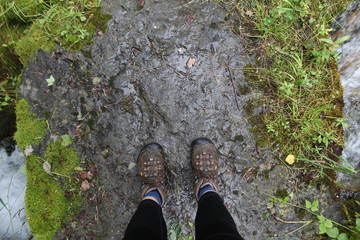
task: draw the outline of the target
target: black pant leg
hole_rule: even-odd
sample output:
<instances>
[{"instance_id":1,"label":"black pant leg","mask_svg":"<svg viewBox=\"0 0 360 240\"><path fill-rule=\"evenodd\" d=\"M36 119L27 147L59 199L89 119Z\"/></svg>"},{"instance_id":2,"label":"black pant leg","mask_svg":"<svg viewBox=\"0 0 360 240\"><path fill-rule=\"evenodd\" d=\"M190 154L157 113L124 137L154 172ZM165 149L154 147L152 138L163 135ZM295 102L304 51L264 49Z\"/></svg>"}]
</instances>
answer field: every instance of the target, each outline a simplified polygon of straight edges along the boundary
<instances>
[{"instance_id":1,"label":"black pant leg","mask_svg":"<svg viewBox=\"0 0 360 240\"><path fill-rule=\"evenodd\" d=\"M162 209L158 204L151 200L143 200L139 205L135 213L127 227L124 238L124 240L139 240L143 239L152 240L167 240L167 230L165 221L163 216Z\"/></svg>"},{"instance_id":2,"label":"black pant leg","mask_svg":"<svg viewBox=\"0 0 360 240\"><path fill-rule=\"evenodd\" d=\"M223 201L217 193L213 192L209 192L204 194L201 198L199 202L198 209L195 221L196 240L243 240L237 230L235 222L223 203Z\"/></svg>"}]
</instances>

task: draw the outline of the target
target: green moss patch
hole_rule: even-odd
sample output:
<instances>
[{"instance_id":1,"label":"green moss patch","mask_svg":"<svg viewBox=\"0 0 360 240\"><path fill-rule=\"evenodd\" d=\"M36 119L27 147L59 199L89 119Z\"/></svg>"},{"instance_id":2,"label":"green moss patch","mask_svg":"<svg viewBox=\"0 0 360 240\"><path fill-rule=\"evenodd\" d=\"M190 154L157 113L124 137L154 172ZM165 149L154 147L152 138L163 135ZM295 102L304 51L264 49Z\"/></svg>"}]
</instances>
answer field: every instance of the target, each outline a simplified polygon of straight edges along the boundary
<instances>
[{"instance_id":1,"label":"green moss patch","mask_svg":"<svg viewBox=\"0 0 360 240\"><path fill-rule=\"evenodd\" d=\"M28 222L32 233L36 239L51 239L60 228L62 223L67 220L71 220L71 216L75 214L83 204L83 199L80 193L80 189L79 184L73 176L75 167L79 165L80 161L75 150L61 145L61 141L57 141L49 144L45 154L45 160L37 156L28 156L26 160L27 178L27 187L25 199ZM51 175L47 174L43 167L44 162L48 162L51 167Z\"/></svg>"},{"instance_id":2,"label":"green moss patch","mask_svg":"<svg viewBox=\"0 0 360 240\"><path fill-rule=\"evenodd\" d=\"M46 131L46 123L44 119L37 119L35 114L30 111L28 102L24 99L22 99L17 102L16 108L17 124L17 131L14 136L15 139L19 147L24 151L27 146L39 144L41 140L45 137Z\"/></svg>"},{"instance_id":3,"label":"green moss patch","mask_svg":"<svg viewBox=\"0 0 360 240\"><path fill-rule=\"evenodd\" d=\"M63 140L49 143L43 158L39 156L31 155L26 158L27 184L27 188L25 198L26 209L28 221L32 233L36 239L51 239L61 227L62 223L67 220L71 220L71 217L82 207L83 201L78 180L74 177L75 169L80 163L76 150L63 145ZM15 134L15 138L22 151L28 146L39 144L46 134L46 123L44 119L37 119L34 113L30 111L28 102L23 99L18 101L16 109L17 119L17 131Z\"/></svg>"},{"instance_id":4,"label":"green moss patch","mask_svg":"<svg viewBox=\"0 0 360 240\"><path fill-rule=\"evenodd\" d=\"M46 5L45 10L40 8L38 13L40 17L33 19L26 35L19 39L16 44L15 51L18 55L23 63L26 64L37 49L43 49L48 51L52 49L55 43L59 44L63 47L72 50L77 50L91 43L96 30L105 31L106 22L112 17L100 13L100 0L81 0L79 1L52 1L51 4L41 3Z\"/></svg>"},{"instance_id":5,"label":"green moss patch","mask_svg":"<svg viewBox=\"0 0 360 240\"><path fill-rule=\"evenodd\" d=\"M86 45L91 44L96 31L105 32L107 22L112 16L102 14L100 10L101 0L80 0L74 1L52 0L15 0L11 1L7 0L0 0L0 74L0 111L6 106L10 105L14 107L17 93L17 88L20 83L20 75L28 61L33 57L35 52L39 49L47 51L51 51L56 44L70 50L80 50Z\"/></svg>"},{"instance_id":6,"label":"green moss patch","mask_svg":"<svg viewBox=\"0 0 360 240\"><path fill-rule=\"evenodd\" d=\"M52 177L47 174L42 167L43 161L41 157L34 156L30 156L26 158L27 181L27 186L25 198L26 210L28 222L32 233L36 239L51 239L53 236L61 226L61 221L66 218L67 205L67 201L64 195L61 184Z\"/></svg>"}]
</instances>

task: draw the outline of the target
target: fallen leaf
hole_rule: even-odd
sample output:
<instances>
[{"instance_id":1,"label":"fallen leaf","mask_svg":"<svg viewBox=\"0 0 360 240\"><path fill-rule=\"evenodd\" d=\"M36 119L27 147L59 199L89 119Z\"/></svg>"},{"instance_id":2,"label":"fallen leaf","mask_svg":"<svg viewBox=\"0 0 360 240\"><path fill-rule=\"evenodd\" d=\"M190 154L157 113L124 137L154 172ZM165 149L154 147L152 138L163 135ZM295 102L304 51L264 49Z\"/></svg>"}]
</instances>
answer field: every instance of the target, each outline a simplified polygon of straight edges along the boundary
<instances>
[{"instance_id":1,"label":"fallen leaf","mask_svg":"<svg viewBox=\"0 0 360 240\"><path fill-rule=\"evenodd\" d=\"M104 33L102 31L98 31L97 34L100 36L104 36Z\"/></svg>"},{"instance_id":2,"label":"fallen leaf","mask_svg":"<svg viewBox=\"0 0 360 240\"><path fill-rule=\"evenodd\" d=\"M90 187L90 185L88 181L86 180L84 180L81 185L81 190L83 191L87 191Z\"/></svg>"},{"instance_id":3,"label":"fallen leaf","mask_svg":"<svg viewBox=\"0 0 360 240\"><path fill-rule=\"evenodd\" d=\"M92 81L94 86L95 85L96 85L100 83L102 79L99 77L94 77Z\"/></svg>"},{"instance_id":4,"label":"fallen leaf","mask_svg":"<svg viewBox=\"0 0 360 240\"><path fill-rule=\"evenodd\" d=\"M190 57L187 62L186 65L187 68L189 69L195 65L196 59L191 57Z\"/></svg>"},{"instance_id":5,"label":"fallen leaf","mask_svg":"<svg viewBox=\"0 0 360 240\"><path fill-rule=\"evenodd\" d=\"M287 156L285 160L287 163L291 165L292 164L294 164L295 160L295 156L290 154L290 155Z\"/></svg>"},{"instance_id":6,"label":"fallen leaf","mask_svg":"<svg viewBox=\"0 0 360 240\"><path fill-rule=\"evenodd\" d=\"M95 165L91 164L90 163L89 169L92 175L93 176L97 176L97 169Z\"/></svg>"},{"instance_id":7,"label":"fallen leaf","mask_svg":"<svg viewBox=\"0 0 360 240\"><path fill-rule=\"evenodd\" d=\"M55 80L55 79L52 75L47 79L45 79L48 84L48 86L52 86L54 84Z\"/></svg>"},{"instance_id":8,"label":"fallen leaf","mask_svg":"<svg viewBox=\"0 0 360 240\"><path fill-rule=\"evenodd\" d=\"M87 174L87 178L90 179L94 176L93 175L90 170L89 172L88 170Z\"/></svg>"},{"instance_id":9,"label":"fallen leaf","mask_svg":"<svg viewBox=\"0 0 360 240\"><path fill-rule=\"evenodd\" d=\"M253 14L253 12L249 10L248 10L244 13L247 15L251 17Z\"/></svg>"},{"instance_id":10,"label":"fallen leaf","mask_svg":"<svg viewBox=\"0 0 360 240\"><path fill-rule=\"evenodd\" d=\"M87 178L87 172L84 171L80 173L80 178L84 180L85 179Z\"/></svg>"},{"instance_id":11,"label":"fallen leaf","mask_svg":"<svg viewBox=\"0 0 360 240\"><path fill-rule=\"evenodd\" d=\"M129 170L135 167L137 165L135 163L131 162L128 167Z\"/></svg>"},{"instance_id":12,"label":"fallen leaf","mask_svg":"<svg viewBox=\"0 0 360 240\"><path fill-rule=\"evenodd\" d=\"M259 167L261 169L265 168L266 166L266 164L260 164Z\"/></svg>"},{"instance_id":13,"label":"fallen leaf","mask_svg":"<svg viewBox=\"0 0 360 240\"><path fill-rule=\"evenodd\" d=\"M31 155L33 151L33 149L31 145L30 145L26 147L24 151L24 155L27 156Z\"/></svg>"},{"instance_id":14,"label":"fallen leaf","mask_svg":"<svg viewBox=\"0 0 360 240\"><path fill-rule=\"evenodd\" d=\"M43 168L48 175L52 175L51 170L51 164L47 161L46 160L43 164Z\"/></svg>"},{"instance_id":15,"label":"fallen leaf","mask_svg":"<svg viewBox=\"0 0 360 240\"><path fill-rule=\"evenodd\" d=\"M143 8L145 4L145 0L138 0L138 4L137 4L139 8Z\"/></svg>"},{"instance_id":16,"label":"fallen leaf","mask_svg":"<svg viewBox=\"0 0 360 240\"><path fill-rule=\"evenodd\" d=\"M61 144L66 147L72 144L72 140L70 136L67 134L65 134L61 136Z\"/></svg>"}]
</instances>

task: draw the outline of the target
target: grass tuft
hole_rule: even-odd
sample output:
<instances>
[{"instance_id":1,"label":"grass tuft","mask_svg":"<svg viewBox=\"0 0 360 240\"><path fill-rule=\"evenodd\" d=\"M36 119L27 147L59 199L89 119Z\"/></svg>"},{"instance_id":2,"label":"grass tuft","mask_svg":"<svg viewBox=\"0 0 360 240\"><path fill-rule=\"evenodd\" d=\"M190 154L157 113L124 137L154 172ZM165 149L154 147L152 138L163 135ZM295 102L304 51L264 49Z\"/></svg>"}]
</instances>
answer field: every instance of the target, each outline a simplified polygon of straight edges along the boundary
<instances>
[{"instance_id":1,"label":"grass tuft","mask_svg":"<svg viewBox=\"0 0 360 240\"><path fill-rule=\"evenodd\" d=\"M260 91L261 98L250 101L246 108L250 116L249 120L253 125L253 132L258 143L262 146L267 146L277 150L279 154L279 159L285 159L286 155L293 154L298 158L319 159L319 153L329 156L328 152L340 154L343 146L343 127L345 123L342 115L343 101L343 92L339 77L336 60L337 56L336 49L343 42L347 40L348 36L333 41L329 35L331 23L337 15L342 12L350 1L333 0L335 1L285 0L275 1L255 0L249 1L221 0L232 7L231 14L238 16L241 20L234 23L232 27L240 36L254 40L253 45L248 47L250 53L255 53L257 67L252 66L244 70L245 77L254 91ZM264 110L259 114L254 114L252 109L259 106Z\"/></svg>"}]
</instances>

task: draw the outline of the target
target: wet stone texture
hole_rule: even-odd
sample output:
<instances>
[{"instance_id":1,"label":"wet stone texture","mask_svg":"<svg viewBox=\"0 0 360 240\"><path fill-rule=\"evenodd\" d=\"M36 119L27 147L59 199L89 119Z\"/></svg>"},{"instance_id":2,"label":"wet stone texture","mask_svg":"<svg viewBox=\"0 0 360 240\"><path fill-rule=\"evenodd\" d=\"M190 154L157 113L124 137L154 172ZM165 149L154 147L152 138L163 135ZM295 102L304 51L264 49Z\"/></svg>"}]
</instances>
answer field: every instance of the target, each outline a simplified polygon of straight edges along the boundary
<instances>
[{"instance_id":1,"label":"wet stone texture","mask_svg":"<svg viewBox=\"0 0 360 240\"><path fill-rule=\"evenodd\" d=\"M273 236L282 236L300 227L300 223L288 224L264 215L270 213L285 221L295 221L301 219L309 219L309 215L299 214L290 206L277 207L269 202L269 195L274 195L281 190L287 194L294 193L293 203L304 205L304 199L320 201L320 210L335 220L342 216L338 212L339 204L325 186L305 186L289 167L278 165L269 152L257 148L249 128L243 108L247 100L256 97L252 92L242 96L237 89L239 85L246 86L241 69L252 60L243 49L243 40L233 33L225 21L226 15L220 6L206 1L197 1L187 5L180 1L147 1L144 10L136 10L136 1L109 1L104 1L104 11L113 15L106 32L96 37L94 44L79 52L69 52L59 49L52 53L38 52L25 71L20 92L21 96L29 100L39 117L46 117L51 131L48 137L35 152L43 152L47 141L52 141L67 133L75 140L72 145L88 166L97 167L97 176L92 181L91 189L84 194L87 198L85 208L73 222L67 223L58 235L60 239L70 236L74 239L121 239L127 225L139 202L138 193L141 185L135 164L141 147L145 144L154 141L163 145L166 155L168 200L163 210L168 226L178 222L182 227L182 234L188 235L194 230L189 227L188 222L194 222L197 204L193 196L193 177L190 164L190 144L193 139L205 136L213 140L220 152L220 176L218 180L225 203L235 220L241 235L247 239L267 239ZM312 224L290 235L288 239L303 236L311 238L317 231L317 226ZM53 86L47 86L46 79L52 75L56 80Z\"/></svg>"}]
</instances>

